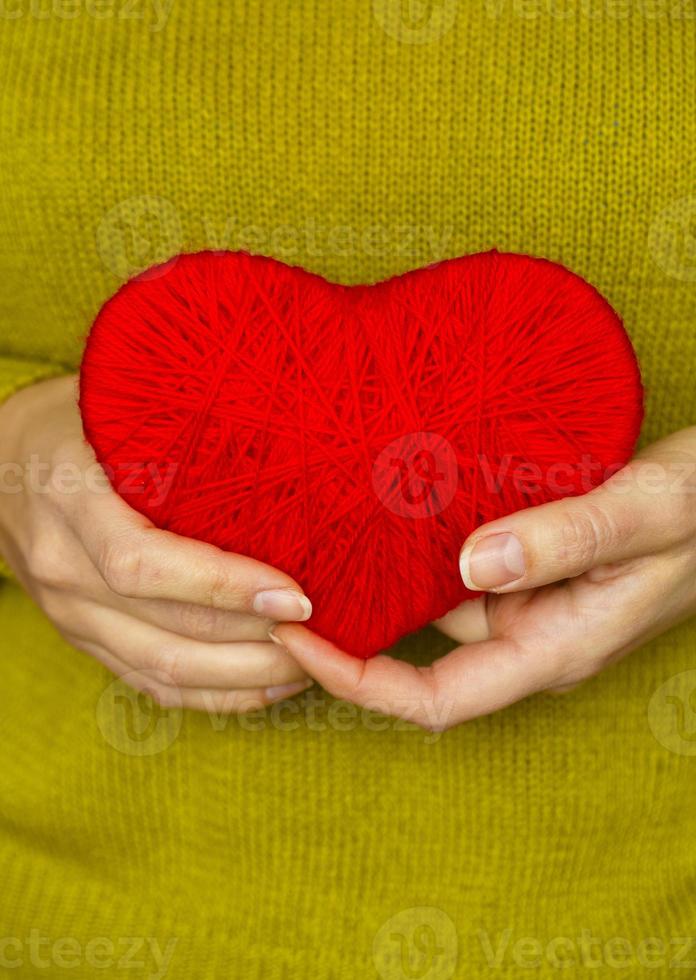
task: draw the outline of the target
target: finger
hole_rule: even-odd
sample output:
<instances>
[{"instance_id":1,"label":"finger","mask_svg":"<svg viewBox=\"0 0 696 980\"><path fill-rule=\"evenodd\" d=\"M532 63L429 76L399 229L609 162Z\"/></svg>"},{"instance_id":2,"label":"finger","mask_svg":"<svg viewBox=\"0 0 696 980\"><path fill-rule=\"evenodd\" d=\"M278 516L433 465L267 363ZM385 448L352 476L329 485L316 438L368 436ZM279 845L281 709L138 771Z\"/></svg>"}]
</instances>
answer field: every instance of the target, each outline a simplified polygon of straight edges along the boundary
<instances>
[{"instance_id":1,"label":"finger","mask_svg":"<svg viewBox=\"0 0 696 980\"><path fill-rule=\"evenodd\" d=\"M139 600L118 596L104 586L101 598L103 602L142 621L179 635L206 642L229 642L252 641L267 642L270 620L257 616L217 609L207 606L168 600Z\"/></svg>"},{"instance_id":2,"label":"finger","mask_svg":"<svg viewBox=\"0 0 696 980\"><path fill-rule=\"evenodd\" d=\"M259 710L272 704L291 698L312 686L311 680L285 685L260 689L220 691L221 690L181 689L181 707L211 714L244 714ZM163 694L166 703L168 693L166 690ZM164 702L163 707L171 706Z\"/></svg>"},{"instance_id":3,"label":"finger","mask_svg":"<svg viewBox=\"0 0 696 980\"><path fill-rule=\"evenodd\" d=\"M122 597L164 599L203 605L211 608L252 613L276 621L305 621L311 614L311 603L294 580L283 572L248 557L225 552L211 545L156 528L115 494L112 492L87 498L86 504L73 510L71 519L93 563L111 590Z\"/></svg>"},{"instance_id":4,"label":"finger","mask_svg":"<svg viewBox=\"0 0 696 980\"><path fill-rule=\"evenodd\" d=\"M541 648L533 657L509 640L491 640L458 648L428 667L419 667L381 655L367 661L351 657L303 626L284 624L273 628L270 635L285 646L306 672L334 696L383 713L412 721L430 730L439 731L473 718L490 713L546 688L559 675L553 664L554 658Z\"/></svg>"},{"instance_id":5,"label":"finger","mask_svg":"<svg viewBox=\"0 0 696 980\"><path fill-rule=\"evenodd\" d=\"M224 690L180 687L171 683L168 675L161 671L136 670L98 644L90 641L72 640L73 645L87 653L99 661L126 685L147 695L164 709L184 708L214 714L247 713L295 696L310 687L313 682L309 679L284 685L264 688L233 690Z\"/></svg>"},{"instance_id":6,"label":"finger","mask_svg":"<svg viewBox=\"0 0 696 980\"><path fill-rule=\"evenodd\" d=\"M476 599L472 599L464 602L441 618L434 621L434 625L448 636L460 643L468 643L479 642L489 639L490 633L486 607L486 596Z\"/></svg>"},{"instance_id":7,"label":"finger","mask_svg":"<svg viewBox=\"0 0 696 980\"><path fill-rule=\"evenodd\" d=\"M165 631L118 612L91 604L83 614L82 630L132 669L158 671L169 678L169 683L177 687L226 689L268 687L307 680L307 675L286 650L270 642L259 642L205 643Z\"/></svg>"},{"instance_id":8,"label":"finger","mask_svg":"<svg viewBox=\"0 0 696 980\"><path fill-rule=\"evenodd\" d=\"M635 461L604 484L584 496L564 499L518 512L490 523L476 530L465 543L460 556L460 570L465 585L472 590L504 593L530 589L580 575L597 566L616 563L663 551L688 538L693 532L693 517L679 492L668 492L674 485L674 469L665 462L642 460Z\"/></svg>"}]
</instances>

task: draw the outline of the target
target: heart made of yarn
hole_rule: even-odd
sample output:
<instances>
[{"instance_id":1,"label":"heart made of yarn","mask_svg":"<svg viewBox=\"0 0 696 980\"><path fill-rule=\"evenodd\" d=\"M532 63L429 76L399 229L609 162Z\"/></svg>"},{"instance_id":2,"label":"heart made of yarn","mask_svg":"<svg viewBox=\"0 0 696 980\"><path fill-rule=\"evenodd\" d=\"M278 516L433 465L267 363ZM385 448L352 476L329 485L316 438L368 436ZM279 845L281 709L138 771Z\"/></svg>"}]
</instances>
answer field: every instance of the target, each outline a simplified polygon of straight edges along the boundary
<instances>
[{"instance_id":1,"label":"heart made of yarn","mask_svg":"<svg viewBox=\"0 0 696 980\"><path fill-rule=\"evenodd\" d=\"M591 489L631 458L642 418L642 390L636 357L617 314L591 285L559 264L528 256L488 252L451 260L370 286L342 286L274 260L241 252L181 255L125 284L102 308L89 335L81 370L81 404L85 434L120 495L156 525L274 565L296 578L314 604L310 627L357 657L368 657L471 597L458 575L458 554L463 541L478 525L520 509Z\"/></svg>"}]
</instances>

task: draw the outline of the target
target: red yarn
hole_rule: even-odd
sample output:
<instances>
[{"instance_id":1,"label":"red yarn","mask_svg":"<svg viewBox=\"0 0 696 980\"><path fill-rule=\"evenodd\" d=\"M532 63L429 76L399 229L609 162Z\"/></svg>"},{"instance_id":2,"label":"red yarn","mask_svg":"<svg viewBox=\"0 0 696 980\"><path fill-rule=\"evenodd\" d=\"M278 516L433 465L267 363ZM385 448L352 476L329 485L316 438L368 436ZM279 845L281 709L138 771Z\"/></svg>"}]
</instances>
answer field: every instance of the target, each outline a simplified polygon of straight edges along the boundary
<instances>
[{"instance_id":1,"label":"red yarn","mask_svg":"<svg viewBox=\"0 0 696 980\"><path fill-rule=\"evenodd\" d=\"M619 318L594 288L563 267L542 259L492 252L455 259L371 286L344 287L271 259L240 253L203 252L179 257L126 284L102 307L89 336L81 371L81 405L86 435L121 496L158 526L273 564L296 578L313 602L312 629L364 659L471 597L460 581L457 564L461 543L478 525L522 508L595 487L632 456L642 417L642 391L636 358Z\"/></svg>"}]
</instances>

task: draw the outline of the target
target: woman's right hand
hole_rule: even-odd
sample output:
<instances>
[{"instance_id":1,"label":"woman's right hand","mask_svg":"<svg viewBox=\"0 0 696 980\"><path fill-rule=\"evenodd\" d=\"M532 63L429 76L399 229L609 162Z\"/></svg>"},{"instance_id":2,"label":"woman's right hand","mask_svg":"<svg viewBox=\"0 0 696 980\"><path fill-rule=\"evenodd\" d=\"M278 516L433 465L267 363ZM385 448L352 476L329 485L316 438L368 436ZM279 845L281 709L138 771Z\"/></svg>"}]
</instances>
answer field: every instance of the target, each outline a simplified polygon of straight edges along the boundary
<instances>
[{"instance_id":1,"label":"woman's right hand","mask_svg":"<svg viewBox=\"0 0 696 980\"><path fill-rule=\"evenodd\" d=\"M312 612L310 602L289 576L260 562L158 529L116 495L83 436L74 376L44 382L18 392L0 407L0 550L18 578L69 643L89 653L132 686L146 691L164 706L181 706L218 713L251 710L292 695L312 683L288 652L268 640L268 629L274 622L306 620Z\"/></svg>"}]
</instances>

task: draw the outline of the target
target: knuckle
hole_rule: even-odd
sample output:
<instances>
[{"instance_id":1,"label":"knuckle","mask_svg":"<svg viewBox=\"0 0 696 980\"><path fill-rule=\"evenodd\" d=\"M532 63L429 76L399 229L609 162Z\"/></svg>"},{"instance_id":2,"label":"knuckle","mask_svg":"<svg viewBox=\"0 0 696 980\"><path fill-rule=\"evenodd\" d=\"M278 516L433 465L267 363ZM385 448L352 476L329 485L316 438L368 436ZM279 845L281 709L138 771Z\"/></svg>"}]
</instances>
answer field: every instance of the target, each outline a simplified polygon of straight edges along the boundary
<instances>
[{"instance_id":1,"label":"knuckle","mask_svg":"<svg viewBox=\"0 0 696 980\"><path fill-rule=\"evenodd\" d=\"M187 661L182 650L175 645L169 644L167 646L157 649L151 659L150 672L164 685L178 687L187 685L189 669Z\"/></svg>"},{"instance_id":2,"label":"knuckle","mask_svg":"<svg viewBox=\"0 0 696 980\"><path fill-rule=\"evenodd\" d=\"M125 596L133 596L139 592L143 584L145 572L145 564L143 552L137 545L127 544L119 539L107 539L102 546L97 563L102 576L108 586L113 592Z\"/></svg>"},{"instance_id":3,"label":"knuckle","mask_svg":"<svg viewBox=\"0 0 696 980\"><path fill-rule=\"evenodd\" d=\"M26 566L31 578L41 586L50 589L57 589L67 587L72 581L71 568L62 555L62 548L56 544L44 539L31 545L25 555Z\"/></svg>"},{"instance_id":4,"label":"knuckle","mask_svg":"<svg viewBox=\"0 0 696 980\"><path fill-rule=\"evenodd\" d=\"M214 609L228 609L243 605L243 597L238 586L234 584L224 570L217 568L211 575L206 592L206 603Z\"/></svg>"},{"instance_id":5,"label":"knuckle","mask_svg":"<svg viewBox=\"0 0 696 980\"><path fill-rule=\"evenodd\" d=\"M455 724L456 705L442 672L445 665L444 658L434 662L423 674L427 678L429 697L421 700L414 721L422 727L435 734L441 733L450 728Z\"/></svg>"},{"instance_id":6,"label":"knuckle","mask_svg":"<svg viewBox=\"0 0 696 980\"><path fill-rule=\"evenodd\" d=\"M367 661L362 661L358 666L358 675L351 681L332 685L331 692L336 699L346 700L350 701L354 700L359 703L363 703L371 694L371 690L369 678L369 674L367 670Z\"/></svg>"},{"instance_id":7,"label":"knuckle","mask_svg":"<svg viewBox=\"0 0 696 980\"><path fill-rule=\"evenodd\" d=\"M205 639L215 636L219 631L222 617L217 609L191 603L186 603L180 606L179 615L179 627L185 635Z\"/></svg>"},{"instance_id":8,"label":"knuckle","mask_svg":"<svg viewBox=\"0 0 696 980\"><path fill-rule=\"evenodd\" d=\"M573 507L567 511L560 529L560 557L564 564L585 568L590 567L605 553L615 546L622 536L615 521L604 508L586 499L581 507Z\"/></svg>"}]
</instances>

